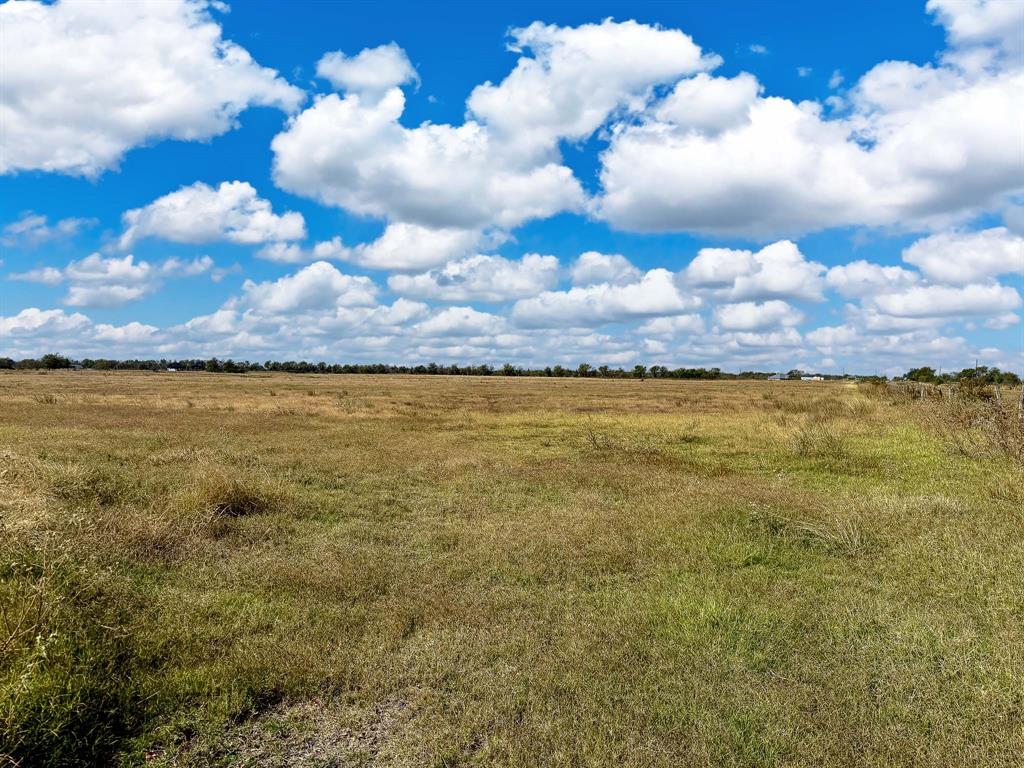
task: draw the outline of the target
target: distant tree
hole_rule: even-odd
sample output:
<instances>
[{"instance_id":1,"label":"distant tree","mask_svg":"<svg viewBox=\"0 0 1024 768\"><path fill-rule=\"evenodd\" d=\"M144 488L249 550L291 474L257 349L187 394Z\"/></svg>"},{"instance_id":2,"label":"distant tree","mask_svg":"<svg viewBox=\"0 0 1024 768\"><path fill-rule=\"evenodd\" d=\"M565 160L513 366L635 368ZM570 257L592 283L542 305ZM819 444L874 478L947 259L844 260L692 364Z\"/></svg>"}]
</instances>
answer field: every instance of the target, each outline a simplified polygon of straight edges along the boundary
<instances>
[{"instance_id":1,"label":"distant tree","mask_svg":"<svg viewBox=\"0 0 1024 768\"><path fill-rule=\"evenodd\" d=\"M12 358L8 357L0 357L0 369L13 369L15 366L15 362Z\"/></svg>"},{"instance_id":2,"label":"distant tree","mask_svg":"<svg viewBox=\"0 0 1024 768\"><path fill-rule=\"evenodd\" d=\"M518 374L517 370L513 364L509 363L505 363L502 368L501 375L508 376L514 376Z\"/></svg>"},{"instance_id":3,"label":"distant tree","mask_svg":"<svg viewBox=\"0 0 1024 768\"><path fill-rule=\"evenodd\" d=\"M1015 373L1007 371L1000 372L1000 383L1009 386L1016 386L1021 384L1021 378Z\"/></svg>"},{"instance_id":4,"label":"distant tree","mask_svg":"<svg viewBox=\"0 0 1024 768\"><path fill-rule=\"evenodd\" d=\"M799 369L791 369L787 374L787 378L792 380L795 379L799 379L805 374Z\"/></svg>"},{"instance_id":5,"label":"distant tree","mask_svg":"<svg viewBox=\"0 0 1024 768\"><path fill-rule=\"evenodd\" d=\"M601 365L598 369L598 374L602 377L608 377L610 369L608 365Z\"/></svg>"},{"instance_id":6,"label":"distant tree","mask_svg":"<svg viewBox=\"0 0 1024 768\"><path fill-rule=\"evenodd\" d=\"M909 370L904 377L907 380L922 383L934 383L937 379L936 371L932 367L926 366Z\"/></svg>"},{"instance_id":7,"label":"distant tree","mask_svg":"<svg viewBox=\"0 0 1024 768\"><path fill-rule=\"evenodd\" d=\"M591 366L587 363L580 363L577 369L577 376L585 378L592 375L592 370Z\"/></svg>"},{"instance_id":8,"label":"distant tree","mask_svg":"<svg viewBox=\"0 0 1024 768\"><path fill-rule=\"evenodd\" d=\"M647 367L643 365L638 364L634 366L633 372L633 376L641 380L645 380L647 373Z\"/></svg>"},{"instance_id":9,"label":"distant tree","mask_svg":"<svg viewBox=\"0 0 1024 768\"><path fill-rule=\"evenodd\" d=\"M217 358L211 358L205 362L204 367L205 372L222 372L222 366L220 362Z\"/></svg>"},{"instance_id":10,"label":"distant tree","mask_svg":"<svg viewBox=\"0 0 1024 768\"><path fill-rule=\"evenodd\" d=\"M71 362L67 357L57 354L50 353L42 356L39 362L42 368L51 369L65 369L71 367Z\"/></svg>"}]
</instances>

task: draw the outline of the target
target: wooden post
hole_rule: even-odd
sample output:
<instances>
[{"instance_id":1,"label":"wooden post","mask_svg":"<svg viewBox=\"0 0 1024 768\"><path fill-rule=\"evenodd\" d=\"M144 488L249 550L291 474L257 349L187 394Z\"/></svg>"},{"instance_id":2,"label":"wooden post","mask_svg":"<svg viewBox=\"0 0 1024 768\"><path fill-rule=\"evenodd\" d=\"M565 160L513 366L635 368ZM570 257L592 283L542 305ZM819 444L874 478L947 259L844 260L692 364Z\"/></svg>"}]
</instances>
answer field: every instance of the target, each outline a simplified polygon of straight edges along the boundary
<instances>
[{"instance_id":1,"label":"wooden post","mask_svg":"<svg viewBox=\"0 0 1024 768\"><path fill-rule=\"evenodd\" d=\"M1018 405L1018 418L1024 419L1024 383L1022 383L1020 391L1020 395Z\"/></svg>"},{"instance_id":2,"label":"wooden post","mask_svg":"<svg viewBox=\"0 0 1024 768\"><path fill-rule=\"evenodd\" d=\"M995 398L997 406L1000 408L1002 407L1002 403L1000 383L997 381L995 384Z\"/></svg>"}]
</instances>

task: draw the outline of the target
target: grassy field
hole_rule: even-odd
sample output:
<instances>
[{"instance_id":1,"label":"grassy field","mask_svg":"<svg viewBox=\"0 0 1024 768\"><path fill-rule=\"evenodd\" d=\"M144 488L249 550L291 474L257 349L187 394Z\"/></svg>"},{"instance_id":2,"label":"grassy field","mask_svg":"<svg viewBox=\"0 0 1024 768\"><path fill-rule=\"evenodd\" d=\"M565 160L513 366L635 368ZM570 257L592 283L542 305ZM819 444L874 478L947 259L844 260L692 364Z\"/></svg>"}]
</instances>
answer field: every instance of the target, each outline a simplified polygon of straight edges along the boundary
<instances>
[{"instance_id":1,"label":"grassy field","mask_svg":"<svg viewBox=\"0 0 1024 768\"><path fill-rule=\"evenodd\" d=\"M0 749L11 765L301 766L1012 766L1024 751L1024 492L1020 465L996 451L959 450L927 417L928 402L899 400L845 383L644 381L483 378L17 372L0 375Z\"/></svg>"}]
</instances>

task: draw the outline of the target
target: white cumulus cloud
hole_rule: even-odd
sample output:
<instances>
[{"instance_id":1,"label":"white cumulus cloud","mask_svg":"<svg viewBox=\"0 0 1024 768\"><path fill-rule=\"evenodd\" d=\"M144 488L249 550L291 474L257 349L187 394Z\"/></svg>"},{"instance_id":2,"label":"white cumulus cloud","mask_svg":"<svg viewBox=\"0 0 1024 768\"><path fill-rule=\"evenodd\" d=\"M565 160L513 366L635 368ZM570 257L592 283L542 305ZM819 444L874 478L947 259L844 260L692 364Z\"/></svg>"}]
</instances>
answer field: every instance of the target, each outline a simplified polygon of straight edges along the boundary
<instances>
[{"instance_id":1,"label":"white cumulus cloud","mask_svg":"<svg viewBox=\"0 0 1024 768\"><path fill-rule=\"evenodd\" d=\"M168 0L124 3L60 1L50 4L30 0L0 5L0 48L4 50L3 87L0 97L0 121L4 126L4 152L0 154L0 173L37 170L92 176L116 166L130 148L162 139L203 140L233 129L239 114L250 105L268 105L291 111L301 103L304 94L269 69L259 66L245 49L221 37L221 28L209 12L211 5L203 0Z\"/></svg>"},{"instance_id":2,"label":"white cumulus cloud","mask_svg":"<svg viewBox=\"0 0 1024 768\"><path fill-rule=\"evenodd\" d=\"M277 314L351 306L371 306L376 304L377 287L368 277L343 274L328 262L320 261L311 264L290 275L284 276L274 281L258 282L247 280L243 285L243 293L237 302L239 306L265 314Z\"/></svg>"},{"instance_id":3,"label":"white cumulus cloud","mask_svg":"<svg viewBox=\"0 0 1024 768\"><path fill-rule=\"evenodd\" d=\"M388 280L388 287L398 294L445 301L474 301L495 302L530 297L553 287L557 283L559 266L557 257L534 254L528 254L515 261L498 256L478 254L447 263L443 266L424 273L409 275L393 275Z\"/></svg>"},{"instance_id":4,"label":"white cumulus cloud","mask_svg":"<svg viewBox=\"0 0 1024 768\"><path fill-rule=\"evenodd\" d=\"M339 50L325 54L317 64L317 75L328 80L338 89L363 94L372 97L381 95L391 88L419 81L416 71L403 49L393 42L379 47L365 49L356 55L349 57Z\"/></svg>"},{"instance_id":5,"label":"white cumulus cloud","mask_svg":"<svg viewBox=\"0 0 1024 768\"><path fill-rule=\"evenodd\" d=\"M216 189L200 181L163 196L143 207L126 211L122 217L125 229L120 241L121 248L128 248L143 238L154 237L182 243L197 243L223 241L245 244L302 239L306 235L304 218L299 213L289 212L279 215L273 213L270 202L260 197L250 183L239 181L221 182Z\"/></svg>"},{"instance_id":6,"label":"white cumulus cloud","mask_svg":"<svg viewBox=\"0 0 1024 768\"><path fill-rule=\"evenodd\" d=\"M795 243L783 240L768 245L756 252L722 248L702 248L681 274L688 285L699 288L714 289L718 295L731 300L777 298L820 300L822 296L824 265L806 259Z\"/></svg>"},{"instance_id":7,"label":"white cumulus cloud","mask_svg":"<svg viewBox=\"0 0 1024 768\"><path fill-rule=\"evenodd\" d=\"M156 267L145 261L136 261L133 255L109 258L93 252L89 257L69 262L64 268L44 267L8 275L8 279L41 283L52 286L67 282L69 287L63 302L69 306L92 307L104 307L117 306L137 300L160 289L161 278L183 278L216 273L215 263L208 255L185 261L172 256Z\"/></svg>"},{"instance_id":8,"label":"white cumulus cloud","mask_svg":"<svg viewBox=\"0 0 1024 768\"><path fill-rule=\"evenodd\" d=\"M1021 299L1016 290L1011 287L997 284L972 284L963 286L930 285L913 287L900 291L870 297L865 303L888 315L906 318L926 318L957 317L965 315L978 315L1001 314L1021 306Z\"/></svg>"},{"instance_id":9,"label":"white cumulus cloud","mask_svg":"<svg viewBox=\"0 0 1024 768\"><path fill-rule=\"evenodd\" d=\"M623 121L613 127L610 145L601 155L603 192L595 204L597 214L619 228L642 231L684 231L764 237L844 226L932 228L998 208L1024 188L1024 159L1019 149L1024 127L1024 67L1019 55L1000 56L1009 36L1020 40L1019 3L934 2L930 6L949 27L953 44L990 42L993 47L946 50L937 66L887 60L870 70L850 90L847 110L828 118L821 103L761 95L753 85L700 76L678 86L642 120ZM709 104L721 106L723 116L704 119Z\"/></svg>"},{"instance_id":10,"label":"white cumulus cloud","mask_svg":"<svg viewBox=\"0 0 1024 768\"><path fill-rule=\"evenodd\" d=\"M864 260L859 260L831 268L826 275L826 284L844 296L853 297L864 296L904 288L919 282L920 276L916 273L897 266L884 266Z\"/></svg>"},{"instance_id":11,"label":"white cumulus cloud","mask_svg":"<svg viewBox=\"0 0 1024 768\"><path fill-rule=\"evenodd\" d=\"M783 300L773 300L761 303L743 302L723 305L715 309L715 321L723 329L735 331L753 331L780 326L787 327L798 325L803 319L803 314Z\"/></svg>"},{"instance_id":12,"label":"white cumulus cloud","mask_svg":"<svg viewBox=\"0 0 1024 768\"><path fill-rule=\"evenodd\" d=\"M948 232L936 234L917 241L903 252L903 260L915 266L932 281L960 285L982 281L1004 274L1024 274L1024 236L1011 233L1003 226L975 232Z\"/></svg>"},{"instance_id":13,"label":"white cumulus cloud","mask_svg":"<svg viewBox=\"0 0 1024 768\"><path fill-rule=\"evenodd\" d=\"M35 247L49 242L71 238L96 223L95 219L71 217L56 221L52 225L48 223L48 216L27 212L19 219L6 225L0 233L0 244L8 247L21 246Z\"/></svg>"},{"instance_id":14,"label":"white cumulus cloud","mask_svg":"<svg viewBox=\"0 0 1024 768\"><path fill-rule=\"evenodd\" d=\"M620 321L648 318L661 315L681 314L700 305L700 299L681 293L672 273L664 269L653 269L644 274L639 281L625 285L615 285L607 283L572 288L566 291L546 291L533 298L520 300L513 306L512 317L521 327L593 326Z\"/></svg>"},{"instance_id":15,"label":"white cumulus cloud","mask_svg":"<svg viewBox=\"0 0 1024 768\"><path fill-rule=\"evenodd\" d=\"M637 282L641 279L643 273L621 254L605 254L594 251L589 251L580 255L572 265L570 269L571 281L575 286L586 286L607 283L618 285L624 285Z\"/></svg>"}]
</instances>

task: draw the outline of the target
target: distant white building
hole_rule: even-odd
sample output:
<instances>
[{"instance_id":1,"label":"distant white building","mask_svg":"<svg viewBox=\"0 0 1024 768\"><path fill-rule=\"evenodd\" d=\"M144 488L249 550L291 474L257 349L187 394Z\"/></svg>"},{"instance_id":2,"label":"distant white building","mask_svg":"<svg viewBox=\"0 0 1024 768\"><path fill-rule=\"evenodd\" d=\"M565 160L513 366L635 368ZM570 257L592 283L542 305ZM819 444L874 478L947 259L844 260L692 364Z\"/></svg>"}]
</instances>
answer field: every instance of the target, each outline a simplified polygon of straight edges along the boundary
<instances>
[{"instance_id":1,"label":"distant white building","mask_svg":"<svg viewBox=\"0 0 1024 768\"><path fill-rule=\"evenodd\" d=\"M786 375L779 373L780 374L775 374L768 377L768 380L773 381L781 381L787 379Z\"/></svg>"},{"instance_id":2,"label":"distant white building","mask_svg":"<svg viewBox=\"0 0 1024 768\"><path fill-rule=\"evenodd\" d=\"M804 375L800 377L800 380L805 381L823 381L825 377L818 375Z\"/></svg>"}]
</instances>

